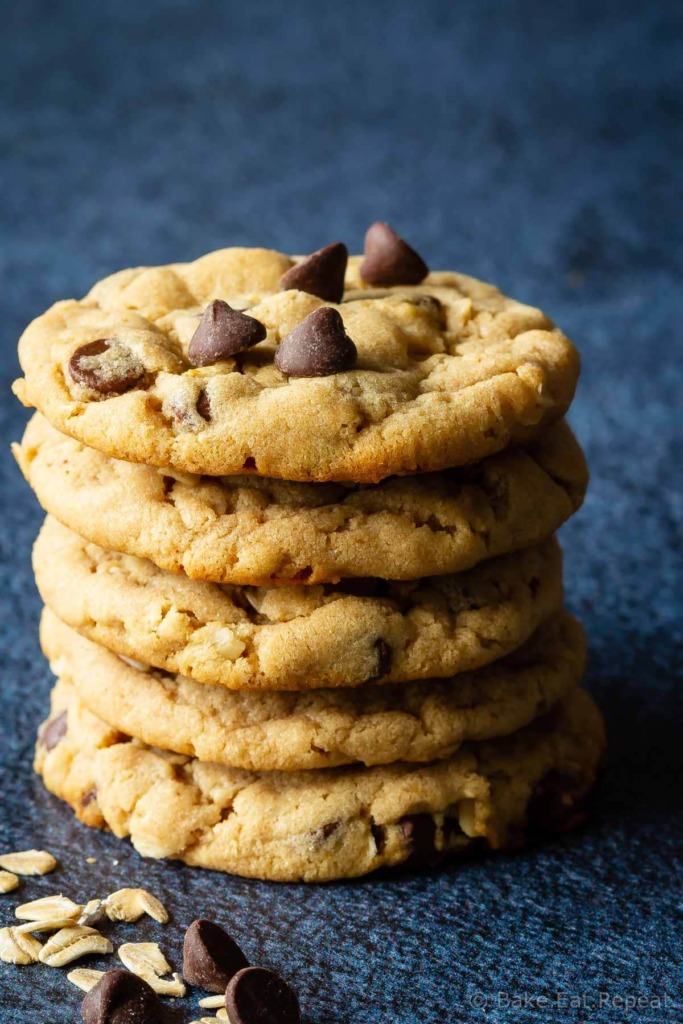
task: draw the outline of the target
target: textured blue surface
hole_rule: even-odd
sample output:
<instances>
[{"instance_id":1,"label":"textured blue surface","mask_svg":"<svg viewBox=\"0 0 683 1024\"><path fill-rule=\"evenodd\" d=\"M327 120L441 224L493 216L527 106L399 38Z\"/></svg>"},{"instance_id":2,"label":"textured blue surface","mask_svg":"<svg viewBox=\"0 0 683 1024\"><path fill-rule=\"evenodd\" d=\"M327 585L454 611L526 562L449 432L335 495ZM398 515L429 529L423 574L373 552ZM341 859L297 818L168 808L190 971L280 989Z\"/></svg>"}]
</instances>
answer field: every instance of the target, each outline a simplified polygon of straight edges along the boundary
<instances>
[{"instance_id":1,"label":"textured blue surface","mask_svg":"<svg viewBox=\"0 0 683 1024\"><path fill-rule=\"evenodd\" d=\"M117 937L164 934L164 948L177 959L182 926L201 912L224 921L252 956L282 970L300 991L307 1024L458 1024L462 1022L681 1022L682 668L682 345L680 134L683 100L674 83L681 70L681 26L673 3L394 2L294 3L23 2L4 11L2 51L2 381L2 683L0 849L45 845L60 858L63 870L0 899L3 919L15 902L58 889L79 898L129 883L166 893L175 918L167 929L119 927ZM50 679L35 639L39 604L30 576L29 549L41 516L6 451L27 416L8 395L17 335L28 320L57 298L82 294L97 277L124 266L187 259L228 243L258 244L305 252L340 237L357 250L366 224L379 217L395 224L435 266L458 266L548 310L581 346L585 372L571 419L590 457L594 483L585 509L565 530L569 602L587 624L592 645L589 683L607 713L611 742L609 765L595 820L582 833L519 856L449 868L435 875L310 888L252 883L139 860L128 846L74 825L70 812L44 793L29 771L34 729L45 708ZM79 996L59 970L0 969L0 1022L79 1020ZM557 991L585 1000L584 1008L551 1005ZM196 1019L189 1000L172 1019ZM627 1010L624 1001L641 997L640 1009Z\"/></svg>"}]
</instances>

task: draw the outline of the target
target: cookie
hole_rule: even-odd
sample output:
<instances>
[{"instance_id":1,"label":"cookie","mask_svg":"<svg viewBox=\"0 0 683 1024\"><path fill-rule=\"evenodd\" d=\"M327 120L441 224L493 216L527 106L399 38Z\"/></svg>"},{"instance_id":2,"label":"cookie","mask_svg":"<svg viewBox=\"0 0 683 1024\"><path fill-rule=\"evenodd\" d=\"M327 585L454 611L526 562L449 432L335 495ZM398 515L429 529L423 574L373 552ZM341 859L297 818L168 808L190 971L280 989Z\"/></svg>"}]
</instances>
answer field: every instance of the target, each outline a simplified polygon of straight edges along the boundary
<instances>
[{"instance_id":1,"label":"cookie","mask_svg":"<svg viewBox=\"0 0 683 1024\"><path fill-rule=\"evenodd\" d=\"M24 377L14 384L21 402L39 409L57 429L110 456L195 474L232 475L248 472L291 480L376 482L384 478L474 463L515 443L527 443L570 407L580 369L576 349L542 312L504 296L494 287L458 273L432 273L420 284L372 289L361 281L357 256L348 261L343 299L335 305L296 287L283 290L279 279L294 265L289 257L269 250L231 248L209 254L191 263L122 271L98 283L82 301L60 301L28 327L18 345Z\"/></svg>"},{"instance_id":2,"label":"cookie","mask_svg":"<svg viewBox=\"0 0 683 1024\"><path fill-rule=\"evenodd\" d=\"M562 607L562 556L556 541L481 564L465 573L403 583L367 579L350 584L264 588L252 588L204 583L158 569L152 562L100 549L48 517L35 545L33 562L37 584L44 602L71 627L118 654L207 683L239 689L305 690L326 686L353 687L369 681L395 682L472 670L510 652L526 640L539 625Z\"/></svg>"},{"instance_id":3,"label":"cookie","mask_svg":"<svg viewBox=\"0 0 683 1024\"><path fill-rule=\"evenodd\" d=\"M13 450L42 507L67 526L100 546L149 559L164 569L215 582L260 585L337 582L341 578L370 576L391 579L410 579L463 571L483 560L539 543L553 533L582 503L588 481L584 456L565 422L556 425L525 451L509 451L473 467L410 479L394 478L372 488L322 484L294 484L248 477L217 479L171 476L156 469L113 460L55 431L39 416L28 424L22 443Z\"/></svg>"},{"instance_id":4,"label":"cookie","mask_svg":"<svg viewBox=\"0 0 683 1024\"><path fill-rule=\"evenodd\" d=\"M206 763L149 747L112 729L84 708L70 684L60 680L53 691L51 720L59 718L66 724L62 738L48 749L39 739L35 765L49 790L69 803L85 824L108 828L121 838L128 836L142 856L180 859L189 864L250 877L280 881L325 881L362 875L380 868L428 862L441 855L518 846L524 834L543 828L565 829L579 821L582 802L594 782L604 749L603 722L588 694L578 689L546 716L509 737L463 746L452 758L429 765L398 764L371 768L334 768L292 773L253 773Z\"/></svg>"},{"instance_id":5,"label":"cookie","mask_svg":"<svg viewBox=\"0 0 683 1024\"><path fill-rule=\"evenodd\" d=\"M353 690L323 689L301 693L282 692L242 693L206 685L130 663L79 635L46 609L41 626L41 643L55 674L72 684L83 704L111 726L146 743L211 762L258 771L292 771L361 762L366 765L387 764L397 761L429 761L449 757L463 742L508 735L545 712L579 683L585 667L585 638L580 624L565 612L553 618L514 654L474 673L465 673L448 679L426 680L389 687L372 685Z\"/></svg>"}]
</instances>

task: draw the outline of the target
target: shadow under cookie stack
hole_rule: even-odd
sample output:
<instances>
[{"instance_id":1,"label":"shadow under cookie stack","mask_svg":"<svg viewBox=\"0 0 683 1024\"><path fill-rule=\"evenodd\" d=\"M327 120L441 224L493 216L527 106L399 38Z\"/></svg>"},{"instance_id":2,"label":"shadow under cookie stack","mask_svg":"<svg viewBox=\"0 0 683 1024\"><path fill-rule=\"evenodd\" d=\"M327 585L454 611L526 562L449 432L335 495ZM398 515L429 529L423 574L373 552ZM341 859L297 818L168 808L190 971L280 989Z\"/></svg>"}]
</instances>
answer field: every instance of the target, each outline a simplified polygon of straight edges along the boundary
<instances>
[{"instance_id":1,"label":"shadow under cookie stack","mask_svg":"<svg viewBox=\"0 0 683 1024\"><path fill-rule=\"evenodd\" d=\"M563 609L562 559L554 533L581 505L588 480L583 454L563 418L573 396L580 366L573 346L543 314L459 273L429 273L422 259L386 225L377 223L366 234L364 257L349 257L341 242L297 259L263 249L225 249L187 264L122 271L97 284L83 300L60 302L29 326L18 347L25 376L14 385L20 400L37 410L14 454L48 516L34 548L34 572L44 604L41 645L58 679L37 744L36 770L84 823L128 837L143 856L176 858L200 866L262 879L319 881L358 876L380 868L431 864L445 855L517 847L532 833L568 828L579 820L605 747L601 715L580 686L586 645L580 624Z\"/></svg>"}]
</instances>

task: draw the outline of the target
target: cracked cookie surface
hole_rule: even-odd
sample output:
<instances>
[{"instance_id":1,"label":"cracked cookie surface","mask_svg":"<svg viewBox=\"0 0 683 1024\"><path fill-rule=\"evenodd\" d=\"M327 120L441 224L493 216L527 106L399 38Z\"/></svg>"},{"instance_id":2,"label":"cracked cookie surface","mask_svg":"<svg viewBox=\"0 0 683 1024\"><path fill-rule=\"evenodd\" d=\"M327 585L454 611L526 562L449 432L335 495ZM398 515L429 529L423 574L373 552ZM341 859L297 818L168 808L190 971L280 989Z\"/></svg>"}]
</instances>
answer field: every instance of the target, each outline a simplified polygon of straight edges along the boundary
<instances>
[{"instance_id":1,"label":"cracked cookie surface","mask_svg":"<svg viewBox=\"0 0 683 1024\"><path fill-rule=\"evenodd\" d=\"M322 881L359 876L383 867L429 862L440 855L464 852L474 847L495 849L518 846L526 831L567 829L578 822L582 803L595 779L605 746L602 717L588 694L577 689L546 716L509 737L465 745L450 759L427 765L398 764L371 768L334 768L292 773L254 773L203 762L151 748L114 730L86 710L69 684L62 679L52 691L52 720L62 716L64 734L50 749L39 739L35 765L49 790L69 803L85 824L108 828L119 837L130 837L140 855L180 859L189 864L246 876L279 881Z\"/></svg>"},{"instance_id":2,"label":"cracked cookie surface","mask_svg":"<svg viewBox=\"0 0 683 1024\"><path fill-rule=\"evenodd\" d=\"M588 478L584 455L566 423L556 423L525 450L510 450L474 466L411 478L392 478L370 488L333 484L296 484L256 477L216 478L175 475L150 467L113 460L56 431L41 416L34 416L13 452L44 509L67 526L100 546L149 559L164 569L215 582L262 585L335 582L343 578L368 576L404 580L466 570L483 560L531 546L548 538L582 504Z\"/></svg>"},{"instance_id":3,"label":"cracked cookie surface","mask_svg":"<svg viewBox=\"0 0 683 1024\"><path fill-rule=\"evenodd\" d=\"M354 690L322 689L300 693L275 692L245 693L205 686L188 679L132 665L74 632L46 609L41 626L41 643L55 674L72 684L84 706L117 730L153 745L211 762L258 771L293 771L360 762L366 765L388 764L401 760L423 762L450 757L463 742L508 735L543 714L577 685L584 671L586 651L583 629L567 612L550 619L521 649L488 667L448 679L428 680L389 687L370 685Z\"/></svg>"},{"instance_id":4,"label":"cracked cookie surface","mask_svg":"<svg viewBox=\"0 0 683 1024\"><path fill-rule=\"evenodd\" d=\"M35 544L33 562L37 585L44 601L61 619L88 638L121 655L206 683L238 689L308 690L323 687L354 687L370 681L394 682L452 674L477 668L509 653L526 640L542 622L562 607L562 556L556 540L484 563L467 572L404 583L366 579L349 584L263 588L210 584L160 570L151 562L99 548L48 517Z\"/></svg>"},{"instance_id":5,"label":"cracked cookie surface","mask_svg":"<svg viewBox=\"0 0 683 1024\"><path fill-rule=\"evenodd\" d=\"M362 284L357 256L349 260L343 300L334 306L359 354L354 368L320 377L287 377L273 363L280 341L309 315L328 303L301 290L280 290L280 276L292 266L291 258L266 249L230 249L213 252L191 263L121 271L99 282L84 299L59 302L29 326L18 344L24 377L14 387L24 404L38 408L56 428L113 457L199 474L232 475L246 471L292 480L377 482L383 478L473 463L514 443L526 443L570 407L579 371L579 358L573 346L542 312L503 296L495 287L458 273L433 273L419 285L372 289ZM205 306L219 298L264 325L267 339L239 355L208 366L190 366L188 348Z\"/></svg>"}]
</instances>

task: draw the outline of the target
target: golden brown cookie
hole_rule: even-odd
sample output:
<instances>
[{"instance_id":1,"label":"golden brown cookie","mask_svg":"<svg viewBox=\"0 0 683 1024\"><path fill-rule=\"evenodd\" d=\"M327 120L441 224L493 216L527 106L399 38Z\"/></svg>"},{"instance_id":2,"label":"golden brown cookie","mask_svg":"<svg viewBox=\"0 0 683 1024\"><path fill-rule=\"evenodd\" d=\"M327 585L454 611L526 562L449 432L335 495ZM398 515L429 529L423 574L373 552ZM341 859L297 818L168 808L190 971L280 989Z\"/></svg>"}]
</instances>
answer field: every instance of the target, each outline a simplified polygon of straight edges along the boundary
<instances>
[{"instance_id":1,"label":"golden brown cookie","mask_svg":"<svg viewBox=\"0 0 683 1024\"><path fill-rule=\"evenodd\" d=\"M539 829L566 829L580 821L582 803L594 783L605 745L602 717L588 694L578 689L548 715L509 737L465 745L450 759L427 765L400 764L370 768L334 768L292 773L253 773L207 763L155 749L123 736L86 710L70 685L60 680L53 691L50 724L43 727L36 753L36 767L48 789L69 803L81 820L92 826L110 828L119 838L129 837L142 856L176 858L190 864L245 876L280 881L322 881L359 876L383 867L430 862L442 855L518 846L523 836Z\"/></svg>"},{"instance_id":2,"label":"golden brown cookie","mask_svg":"<svg viewBox=\"0 0 683 1024\"><path fill-rule=\"evenodd\" d=\"M296 287L282 290L281 278L294 264L288 256L268 250L231 248L209 254L191 263L125 270L98 283L84 299L59 302L30 325L19 342L19 357L25 375L14 387L24 404L38 408L57 429L110 456L196 474L231 475L247 472L290 480L378 482L381 478L474 463L515 443L527 443L569 408L580 368L576 349L542 312L504 296L494 287L458 273L434 272L418 284L371 288L361 280L358 257L349 260L343 297L336 305ZM217 300L229 308L222 326L211 312ZM204 329L198 343L195 336L201 320Z\"/></svg>"},{"instance_id":3,"label":"golden brown cookie","mask_svg":"<svg viewBox=\"0 0 683 1024\"><path fill-rule=\"evenodd\" d=\"M115 653L203 682L238 689L306 690L324 687L354 687L370 681L396 682L433 676L446 676L485 665L519 647L543 621L562 607L562 557L556 540L484 563L467 572L406 583L367 579L334 585L256 588L203 583L161 570L149 561L100 549L48 517L35 545L33 562L37 585L46 604L71 627Z\"/></svg>"},{"instance_id":4,"label":"golden brown cookie","mask_svg":"<svg viewBox=\"0 0 683 1024\"><path fill-rule=\"evenodd\" d=\"M588 483L584 455L565 422L556 424L526 450L504 452L474 467L411 478L394 478L372 487L319 484L295 484L252 477L216 479L192 476L171 476L154 468L113 460L55 431L40 417L33 418L14 454L44 509L71 529L103 547L147 558L164 569L215 582L261 585L335 582L342 578L371 576L388 579L417 579L438 574L460 572L486 559L536 544L548 538L581 504Z\"/></svg>"},{"instance_id":5,"label":"golden brown cookie","mask_svg":"<svg viewBox=\"0 0 683 1024\"><path fill-rule=\"evenodd\" d=\"M429 761L448 757L465 741L487 739L512 733L544 713L578 684L584 670L586 650L582 627L564 612L545 624L519 651L481 670L439 680L427 680L388 687L373 685L351 689L322 689L300 693L275 692L245 693L217 688L127 662L76 633L46 609L41 626L41 641L54 673L71 684L86 707L111 726L144 742L207 761L258 771L291 771L360 762L370 766L398 761Z\"/></svg>"}]
</instances>

